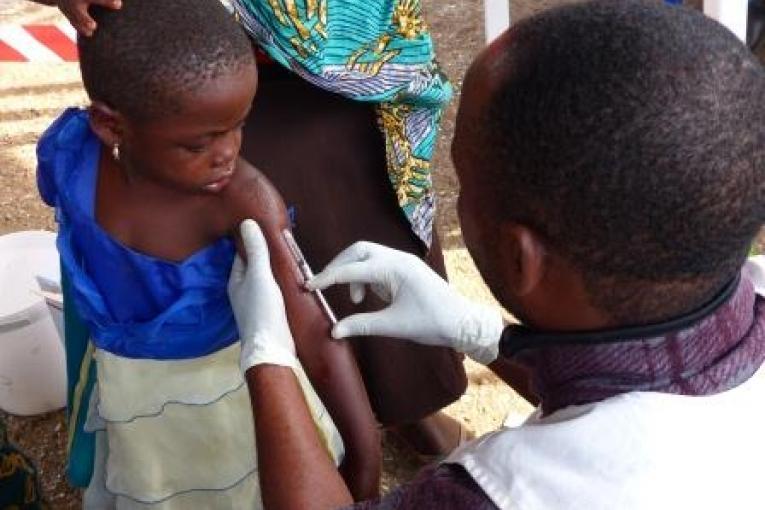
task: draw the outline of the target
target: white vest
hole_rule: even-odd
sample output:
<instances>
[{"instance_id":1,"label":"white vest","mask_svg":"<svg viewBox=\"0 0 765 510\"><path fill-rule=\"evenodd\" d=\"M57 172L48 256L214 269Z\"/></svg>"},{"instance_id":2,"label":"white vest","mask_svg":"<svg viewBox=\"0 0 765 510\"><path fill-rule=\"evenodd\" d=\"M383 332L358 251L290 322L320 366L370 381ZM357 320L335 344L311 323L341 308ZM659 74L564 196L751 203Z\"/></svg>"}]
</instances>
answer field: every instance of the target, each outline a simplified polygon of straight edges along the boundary
<instances>
[{"instance_id":1,"label":"white vest","mask_svg":"<svg viewBox=\"0 0 765 510\"><path fill-rule=\"evenodd\" d=\"M765 509L765 368L733 390L712 396L694 397L644 392L627 393L595 404L569 407L544 418L534 415L519 428L504 428L475 440L454 452L445 462L461 464L499 508L506 510L730 510Z\"/></svg>"},{"instance_id":2,"label":"white vest","mask_svg":"<svg viewBox=\"0 0 765 510\"><path fill-rule=\"evenodd\" d=\"M455 451L445 462L461 464L498 507L509 510L765 510L765 371L764 367L745 383L727 392L709 396L697 397L645 392L623 394L594 404L568 407L541 419L536 412L519 428L504 428L480 438ZM744 269L760 295L765 291L765 257L755 257Z\"/></svg>"}]
</instances>

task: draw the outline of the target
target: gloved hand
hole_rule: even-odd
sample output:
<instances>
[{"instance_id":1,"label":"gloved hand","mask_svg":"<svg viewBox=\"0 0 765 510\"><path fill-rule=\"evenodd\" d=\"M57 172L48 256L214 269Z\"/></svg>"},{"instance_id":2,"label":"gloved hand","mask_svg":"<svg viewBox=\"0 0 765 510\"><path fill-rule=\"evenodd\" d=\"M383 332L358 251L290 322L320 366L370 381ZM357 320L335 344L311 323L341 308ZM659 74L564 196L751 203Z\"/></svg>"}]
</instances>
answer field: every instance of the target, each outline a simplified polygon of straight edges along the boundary
<instances>
[{"instance_id":1,"label":"gloved hand","mask_svg":"<svg viewBox=\"0 0 765 510\"><path fill-rule=\"evenodd\" d=\"M380 298L392 304L379 312L355 314L342 320L333 328L332 335L336 339L354 336L376 335L406 339L425 345L450 347L466 354L479 363L488 364L497 358L501 334L504 326L500 310L472 302L452 290L446 281L434 272L422 261L413 255L370 242L358 242L342 252L320 273L307 283L309 290L322 289L338 283L349 283L352 302L359 303L363 300L367 283Z\"/></svg>"},{"instance_id":2,"label":"gloved hand","mask_svg":"<svg viewBox=\"0 0 765 510\"><path fill-rule=\"evenodd\" d=\"M238 327L242 349L240 361L242 372L259 364L270 364L294 367L298 365L294 342L287 319L283 297L271 269L268 247L260 227L252 220L245 220L241 226L241 234L247 257L247 265L238 255L233 265L228 285L228 293Z\"/></svg>"}]
</instances>

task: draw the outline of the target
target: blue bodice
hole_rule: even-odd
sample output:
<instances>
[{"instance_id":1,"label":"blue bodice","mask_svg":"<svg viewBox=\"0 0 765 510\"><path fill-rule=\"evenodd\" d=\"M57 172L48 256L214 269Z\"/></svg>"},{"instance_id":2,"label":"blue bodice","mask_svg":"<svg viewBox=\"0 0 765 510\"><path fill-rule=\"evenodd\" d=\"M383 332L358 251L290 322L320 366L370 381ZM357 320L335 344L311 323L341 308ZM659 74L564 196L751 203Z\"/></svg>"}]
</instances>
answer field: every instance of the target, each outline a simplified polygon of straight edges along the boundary
<instances>
[{"instance_id":1,"label":"blue bodice","mask_svg":"<svg viewBox=\"0 0 765 510\"><path fill-rule=\"evenodd\" d=\"M87 112L72 108L67 110L46 130L38 144L38 187L45 202L55 208L59 231L57 244L64 270L70 279L77 309L89 328L95 345L112 353L131 358L182 359L206 355L233 343L239 336L225 288L235 253L233 241L224 237L180 262L170 262L140 253L120 243L100 227L95 218L95 200L101 144L90 128Z\"/></svg>"}]
</instances>

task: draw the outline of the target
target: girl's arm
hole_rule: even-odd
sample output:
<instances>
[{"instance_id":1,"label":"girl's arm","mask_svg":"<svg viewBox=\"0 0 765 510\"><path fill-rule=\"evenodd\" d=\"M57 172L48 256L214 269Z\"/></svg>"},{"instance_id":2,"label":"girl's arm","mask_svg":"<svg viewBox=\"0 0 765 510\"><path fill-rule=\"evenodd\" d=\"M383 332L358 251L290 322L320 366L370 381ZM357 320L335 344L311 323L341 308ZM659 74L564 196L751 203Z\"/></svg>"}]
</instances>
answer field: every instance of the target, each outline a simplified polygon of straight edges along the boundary
<instances>
[{"instance_id":1,"label":"girl's arm","mask_svg":"<svg viewBox=\"0 0 765 510\"><path fill-rule=\"evenodd\" d=\"M249 217L259 222L269 247L273 272L283 294L288 318L299 358L317 393L329 411L344 441L346 454L340 470L354 498L358 500L374 497L378 494L381 465L380 439L378 430L358 368L348 344L331 339L330 334L331 325L314 294L306 292L302 287L301 276L282 234L283 230L289 228L289 220L282 198L266 178L247 163L241 162L238 179L229 184L225 198L232 206L232 230L237 231L239 223ZM237 236L240 254L244 255Z\"/></svg>"}]
</instances>

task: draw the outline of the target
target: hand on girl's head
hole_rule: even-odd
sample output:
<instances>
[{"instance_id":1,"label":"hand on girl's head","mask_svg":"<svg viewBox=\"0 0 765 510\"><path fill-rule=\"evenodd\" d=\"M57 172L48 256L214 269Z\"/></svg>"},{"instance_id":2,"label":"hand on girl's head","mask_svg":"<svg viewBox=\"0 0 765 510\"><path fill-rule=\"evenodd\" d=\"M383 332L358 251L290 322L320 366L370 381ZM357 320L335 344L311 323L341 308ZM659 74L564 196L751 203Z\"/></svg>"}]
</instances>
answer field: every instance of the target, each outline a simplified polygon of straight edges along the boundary
<instances>
[{"instance_id":1,"label":"hand on girl's head","mask_svg":"<svg viewBox=\"0 0 765 510\"><path fill-rule=\"evenodd\" d=\"M57 0L56 4L76 30L83 36L90 37L97 27L95 22L88 12L90 5L97 5L108 8L115 9L120 9L122 5L122 0Z\"/></svg>"}]
</instances>

